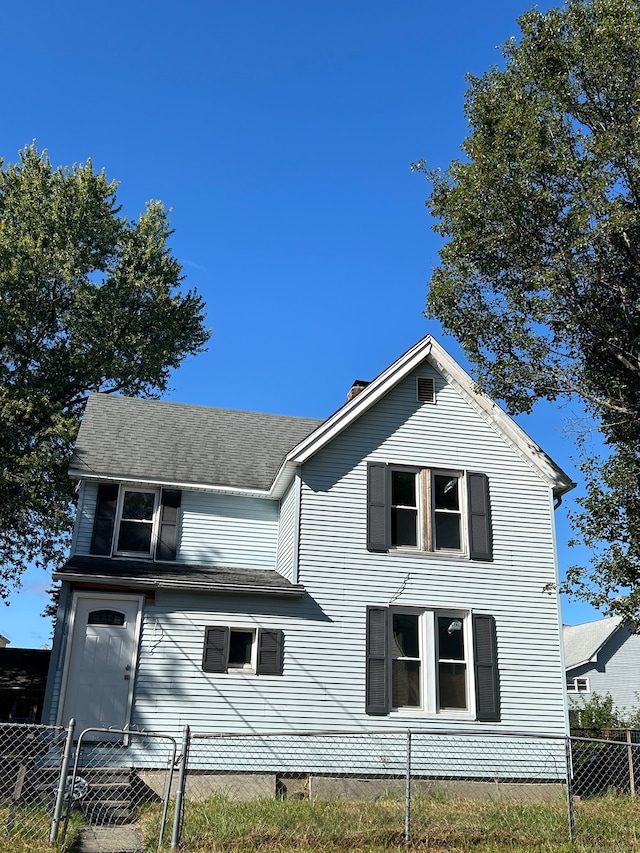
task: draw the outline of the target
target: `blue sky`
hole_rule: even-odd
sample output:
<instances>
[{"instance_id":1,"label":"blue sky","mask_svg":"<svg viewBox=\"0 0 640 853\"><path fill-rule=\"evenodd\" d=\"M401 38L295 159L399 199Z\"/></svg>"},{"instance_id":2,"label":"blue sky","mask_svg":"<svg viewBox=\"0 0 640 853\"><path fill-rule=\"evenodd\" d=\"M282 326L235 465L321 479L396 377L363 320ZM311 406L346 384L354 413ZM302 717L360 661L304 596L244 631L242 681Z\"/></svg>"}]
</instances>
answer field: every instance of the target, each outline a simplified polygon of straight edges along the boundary
<instances>
[{"instance_id":1,"label":"blue sky","mask_svg":"<svg viewBox=\"0 0 640 853\"><path fill-rule=\"evenodd\" d=\"M165 0L97 3L35 1L28 5L10 4L3 9L3 121L0 127L0 156L10 161L34 138L56 165L91 160L120 184L118 198L127 216L135 218L147 200L159 198L172 210L172 246L187 275L186 286L198 288L206 300L212 337L208 352L190 360L174 375L170 400L323 418L340 406L354 378L372 378L422 336L431 332L464 364L459 347L422 316L427 282L440 245L423 204L428 188L423 178L410 172L410 163L424 157L431 166L445 167L458 153L467 128L462 109L466 73L479 74L501 61L499 46L518 31L515 18L531 4L498 0L489 5L462 0L439 4L415 0L324 0L227 3ZM0 608L0 631L16 646L41 646L49 639L50 625L38 616L47 600L44 573L30 571L7 609ZM547 405L519 423L573 476L577 478L563 412ZM567 552L568 529L562 509L558 514L560 563L566 567L578 555ZM586 606L570 605L564 608L565 621L575 623L595 616Z\"/></svg>"}]
</instances>

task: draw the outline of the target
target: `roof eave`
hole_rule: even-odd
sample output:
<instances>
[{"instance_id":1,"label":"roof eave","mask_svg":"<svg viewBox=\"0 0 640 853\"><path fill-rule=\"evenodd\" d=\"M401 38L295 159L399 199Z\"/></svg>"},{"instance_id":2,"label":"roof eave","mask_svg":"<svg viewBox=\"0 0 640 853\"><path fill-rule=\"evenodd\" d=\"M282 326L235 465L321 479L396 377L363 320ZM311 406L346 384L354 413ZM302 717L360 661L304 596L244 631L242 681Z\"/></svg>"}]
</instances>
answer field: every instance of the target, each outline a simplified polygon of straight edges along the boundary
<instances>
[{"instance_id":1,"label":"roof eave","mask_svg":"<svg viewBox=\"0 0 640 853\"><path fill-rule=\"evenodd\" d=\"M150 579L119 577L89 573L53 572L53 580L84 583L126 586L133 589L174 590L184 590L196 592L215 592L220 593L295 598L301 598L307 590L299 584L288 587L276 587L257 585L214 583L207 584L196 581Z\"/></svg>"}]
</instances>

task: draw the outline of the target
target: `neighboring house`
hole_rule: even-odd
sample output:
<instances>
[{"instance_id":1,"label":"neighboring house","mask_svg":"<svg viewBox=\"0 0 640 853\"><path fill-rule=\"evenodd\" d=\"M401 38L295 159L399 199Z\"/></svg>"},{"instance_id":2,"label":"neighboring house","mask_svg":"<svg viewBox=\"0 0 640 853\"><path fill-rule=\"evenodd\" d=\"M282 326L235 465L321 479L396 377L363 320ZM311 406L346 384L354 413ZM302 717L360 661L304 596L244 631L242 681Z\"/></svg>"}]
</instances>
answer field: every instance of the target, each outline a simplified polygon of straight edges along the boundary
<instances>
[{"instance_id":1,"label":"neighboring house","mask_svg":"<svg viewBox=\"0 0 640 853\"><path fill-rule=\"evenodd\" d=\"M80 726L129 726L179 734L186 723L197 731L238 732L363 729L565 734L566 712L558 598L543 589L557 580L553 507L574 484L496 404L477 391L472 380L430 336L416 345L324 421L93 394L88 401L70 471L79 481L78 513L71 556L56 578L62 582L46 704L46 721L65 724L73 716Z\"/></svg>"},{"instance_id":2,"label":"neighboring house","mask_svg":"<svg viewBox=\"0 0 640 853\"><path fill-rule=\"evenodd\" d=\"M48 668L51 654L49 650L36 649L8 648L2 647L0 651L0 722L19 722L36 723L40 722L43 705Z\"/></svg>"},{"instance_id":3,"label":"neighboring house","mask_svg":"<svg viewBox=\"0 0 640 853\"><path fill-rule=\"evenodd\" d=\"M9 639L0 634L0 648L4 648L10 643Z\"/></svg>"},{"instance_id":4,"label":"neighboring house","mask_svg":"<svg viewBox=\"0 0 640 853\"><path fill-rule=\"evenodd\" d=\"M563 628L567 690L570 710L582 707L584 701L589 701L595 692L600 696L611 694L615 708L622 714L637 709L640 704L640 635L634 633L633 628L618 615Z\"/></svg>"}]
</instances>

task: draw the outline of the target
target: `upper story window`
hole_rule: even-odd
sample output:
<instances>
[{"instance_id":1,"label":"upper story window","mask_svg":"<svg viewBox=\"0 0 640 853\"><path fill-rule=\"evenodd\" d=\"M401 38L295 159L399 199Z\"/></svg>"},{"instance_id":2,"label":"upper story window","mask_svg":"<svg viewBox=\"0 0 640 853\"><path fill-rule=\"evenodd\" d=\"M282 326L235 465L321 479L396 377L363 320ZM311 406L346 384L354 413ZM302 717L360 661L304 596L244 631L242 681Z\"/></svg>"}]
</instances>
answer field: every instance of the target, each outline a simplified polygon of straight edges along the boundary
<instances>
[{"instance_id":1,"label":"upper story window","mask_svg":"<svg viewBox=\"0 0 640 853\"><path fill-rule=\"evenodd\" d=\"M390 546L395 547L415 547L429 551L463 551L463 518L461 507L463 480L460 473L432 471L427 469L417 470L390 467Z\"/></svg>"},{"instance_id":2,"label":"upper story window","mask_svg":"<svg viewBox=\"0 0 640 853\"><path fill-rule=\"evenodd\" d=\"M395 548L408 548L424 551L467 555L475 560L492 560L492 538L488 480L485 474L388 465L384 463L369 463L367 490L367 548L372 551L388 551Z\"/></svg>"},{"instance_id":3,"label":"upper story window","mask_svg":"<svg viewBox=\"0 0 640 853\"><path fill-rule=\"evenodd\" d=\"M567 691L570 693L586 693L590 692L589 681L588 677L576 677L567 679Z\"/></svg>"},{"instance_id":4,"label":"upper story window","mask_svg":"<svg viewBox=\"0 0 640 853\"><path fill-rule=\"evenodd\" d=\"M181 491L173 489L155 489L114 484L99 484L90 553L105 556L126 556L171 561L176 559L179 538Z\"/></svg>"},{"instance_id":5,"label":"upper story window","mask_svg":"<svg viewBox=\"0 0 640 853\"><path fill-rule=\"evenodd\" d=\"M116 539L116 554L133 554L137 556L150 556L154 542L154 530L157 523L157 515L159 491L144 491L136 489L121 488L120 495Z\"/></svg>"}]
</instances>

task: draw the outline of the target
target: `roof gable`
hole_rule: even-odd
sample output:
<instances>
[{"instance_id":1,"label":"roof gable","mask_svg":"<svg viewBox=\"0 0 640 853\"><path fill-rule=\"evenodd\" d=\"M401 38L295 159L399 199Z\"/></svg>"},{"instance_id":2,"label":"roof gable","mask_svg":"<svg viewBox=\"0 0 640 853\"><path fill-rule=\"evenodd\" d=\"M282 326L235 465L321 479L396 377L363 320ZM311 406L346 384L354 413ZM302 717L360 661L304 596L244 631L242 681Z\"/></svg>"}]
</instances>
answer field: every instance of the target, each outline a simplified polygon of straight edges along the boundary
<instances>
[{"instance_id":1,"label":"roof gable","mask_svg":"<svg viewBox=\"0 0 640 853\"><path fill-rule=\"evenodd\" d=\"M567 625L563 626L563 637L565 656L565 669L570 670L595 661L599 653L618 629L622 626L623 620L621 616L613 616L571 626Z\"/></svg>"},{"instance_id":2,"label":"roof gable","mask_svg":"<svg viewBox=\"0 0 640 853\"><path fill-rule=\"evenodd\" d=\"M573 482L529 436L495 403L477 389L472 379L429 335L416 344L325 421L93 393L89 398L70 466L71 476L153 483L178 487L187 486L277 498L282 496L297 467L312 457L379 401L426 360L454 386L467 401L491 426L539 475L559 497L574 486Z\"/></svg>"},{"instance_id":3,"label":"roof gable","mask_svg":"<svg viewBox=\"0 0 640 853\"><path fill-rule=\"evenodd\" d=\"M472 378L445 351L431 336L426 336L371 382L355 397L349 401L298 444L288 455L278 477L288 475L292 467L303 463L325 446L379 401L426 360L451 383L452 383L467 401L519 455L535 469L539 476L551 486L556 496L560 496L574 487L573 481L507 413L478 389Z\"/></svg>"}]
</instances>

